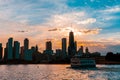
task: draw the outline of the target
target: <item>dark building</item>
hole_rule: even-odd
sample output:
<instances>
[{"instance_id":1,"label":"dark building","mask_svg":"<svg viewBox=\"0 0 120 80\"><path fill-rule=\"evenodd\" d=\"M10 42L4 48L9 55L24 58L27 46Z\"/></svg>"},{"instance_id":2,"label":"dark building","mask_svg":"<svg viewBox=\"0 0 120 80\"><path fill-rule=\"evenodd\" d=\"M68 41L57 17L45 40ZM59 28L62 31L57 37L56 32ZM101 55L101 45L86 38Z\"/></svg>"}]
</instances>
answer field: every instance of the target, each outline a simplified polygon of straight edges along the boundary
<instances>
[{"instance_id":1,"label":"dark building","mask_svg":"<svg viewBox=\"0 0 120 80\"><path fill-rule=\"evenodd\" d=\"M4 60L7 60L8 52L8 43L6 43L6 46L4 50Z\"/></svg>"},{"instance_id":2,"label":"dark building","mask_svg":"<svg viewBox=\"0 0 120 80\"><path fill-rule=\"evenodd\" d=\"M74 42L75 48L76 53L75 51L76 54L77 52L77 41Z\"/></svg>"},{"instance_id":3,"label":"dark building","mask_svg":"<svg viewBox=\"0 0 120 80\"><path fill-rule=\"evenodd\" d=\"M34 53L36 51L36 47L32 46L31 49Z\"/></svg>"},{"instance_id":4,"label":"dark building","mask_svg":"<svg viewBox=\"0 0 120 80\"><path fill-rule=\"evenodd\" d=\"M38 51L38 45L36 45L35 50L37 53Z\"/></svg>"},{"instance_id":5,"label":"dark building","mask_svg":"<svg viewBox=\"0 0 120 80\"><path fill-rule=\"evenodd\" d=\"M85 52L87 54L89 54L89 50L88 47L86 47Z\"/></svg>"},{"instance_id":6,"label":"dark building","mask_svg":"<svg viewBox=\"0 0 120 80\"><path fill-rule=\"evenodd\" d=\"M24 59L24 60L31 61L32 61L33 57L32 59L33 52L34 54L36 50L36 47L32 46L30 50L29 48L26 52L25 50Z\"/></svg>"},{"instance_id":7,"label":"dark building","mask_svg":"<svg viewBox=\"0 0 120 80\"><path fill-rule=\"evenodd\" d=\"M78 55L82 55L84 53L83 48L83 46L81 46L78 51Z\"/></svg>"},{"instance_id":8,"label":"dark building","mask_svg":"<svg viewBox=\"0 0 120 80\"><path fill-rule=\"evenodd\" d=\"M67 42L66 38L62 38L62 53L65 54L66 54Z\"/></svg>"},{"instance_id":9,"label":"dark building","mask_svg":"<svg viewBox=\"0 0 120 80\"><path fill-rule=\"evenodd\" d=\"M52 43L53 42L50 41L46 42L46 51L45 49L43 53L49 54L52 55L53 53L52 47Z\"/></svg>"},{"instance_id":10,"label":"dark building","mask_svg":"<svg viewBox=\"0 0 120 80\"><path fill-rule=\"evenodd\" d=\"M24 60L31 61L32 61L32 56L35 51L35 48L33 46L32 49L27 49L29 50L25 51L24 58Z\"/></svg>"},{"instance_id":11,"label":"dark building","mask_svg":"<svg viewBox=\"0 0 120 80\"><path fill-rule=\"evenodd\" d=\"M13 38L9 38L8 41L8 49L7 47L8 51L7 53L8 53L7 59L9 60L12 60L13 58Z\"/></svg>"},{"instance_id":12,"label":"dark building","mask_svg":"<svg viewBox=\"0 0 120 80\"><path fill-rule=\"evenodd\" d=\"M25 38L24 41L24 49L23 47L24 51L24 52L22 56L24 60L31 61L32 61L32 55L34 52L35 47L32 47L32 49L29 49L29 39Z\"/></svg>"},{"instance_id":13,"label":"dark building","mask_svg":"<svg viewBox=\"0 0 120 80\"><path fill-rule=\"evenodd\" d=\"M24 60L30 59L29 58L29 53L28 55L29 51L29 40L30 39L26 38L24 40L24 46L23 50L24 48L22 56Z\"/></svg>"},{"instance_id":14,"label":"dark building","mask_svg":"<svg viewBox=\"0 0 120 80\"><path fill-rule=\"evenodd\" d=\"M52 50L52 43L53 42L50 41L46 42L46 50Z\"/></svg>"},{"instance_id":15,"label":"dark building","mask_svg":"<svg viewBox=\"0 0 120 80\"><path fill-rule=\"evenodd\" d=\"M13 54L13 59L20 59L20 43L18 41L14 41Z\"/></svg>"},{"instance_id":16,"label":"dark building","mask_svg":"<svg viewBox=\"0 0 120 80\"><path fill-rule=\"evenodd\" d=\"M28 50L29 48L29 41L26 37L24 40L24 51Z\"/></svg>"},{"instance_id":17,"label":"dark building","mask_svg":"<svg viewBox=\"0 0 120 80\"><path fill-rule=\"evenodd\" d=\"M2 43L0 43L0 61L2 58L3 54L3 50Z\"/></svg>"},{"instance_id":18,"label":"dark building","mask_svg":"<svg viewBox=\"0 0 120 80\"><path fill-rule=\"evenodd\" d=\"M76 54L76 45L74 41L74 33L71 31L69 34L69 43L68 50L68 54L71 58L72 57Z\"/></svg>"},{"instance_id":19,"label":"dark building","mask_svg":"<svg viewBox=\"0 0 120 80\"><path fill-rule=\"evenodd\" d=\"M20 56L23 61L24 59L24 47L23 45L20 49Z\"/></svg>"},{"instance_id":20,"label":"dark building","mask_svg":"<svg viewBox=\"0 0 120 80\"><path fill-rule=\"evenodd\" d=\"M62 56L62 50L60 49L56 49L56 55L60 57Z\"/></svg>"}]
</instances>

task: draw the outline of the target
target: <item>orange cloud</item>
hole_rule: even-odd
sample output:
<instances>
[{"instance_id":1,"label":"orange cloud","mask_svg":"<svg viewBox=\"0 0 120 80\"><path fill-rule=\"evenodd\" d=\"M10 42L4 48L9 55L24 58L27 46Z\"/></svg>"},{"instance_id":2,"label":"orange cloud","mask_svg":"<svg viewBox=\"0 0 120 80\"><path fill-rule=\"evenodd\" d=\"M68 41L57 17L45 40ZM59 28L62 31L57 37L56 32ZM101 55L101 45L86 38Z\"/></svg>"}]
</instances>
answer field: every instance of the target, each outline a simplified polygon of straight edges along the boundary
<instances>
[{"instance_id":1,"label":"orange cloud","mask_svg":"<svg viewBox=\"0 0 120 80\"><path fill-rule=\"evenodd\" d=\"M82 33L85 34L97 34L103 29L84 29L79 31Z\"/></svg>"}]
</instances>

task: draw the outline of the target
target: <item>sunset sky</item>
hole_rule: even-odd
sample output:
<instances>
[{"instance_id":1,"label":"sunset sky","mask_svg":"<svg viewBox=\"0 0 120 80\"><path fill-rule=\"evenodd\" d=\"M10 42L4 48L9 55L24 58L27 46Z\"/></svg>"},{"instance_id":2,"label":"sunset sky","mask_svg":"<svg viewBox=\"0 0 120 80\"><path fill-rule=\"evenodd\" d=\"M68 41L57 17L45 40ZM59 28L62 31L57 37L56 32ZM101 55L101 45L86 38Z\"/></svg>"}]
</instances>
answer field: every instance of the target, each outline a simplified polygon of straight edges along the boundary
<instances>
[{"instance_id":1,"label":"sunset sky","mask_svg":"<svg viewBox=\"0 0 120 80\"><path fill-rule=\"evenodd\" d=\"M6 43L9 37L13 37L15 41L16 40L20 40L21 44L22 47L24 38L29 38L30 42L30 45L34 45L38 44L41 52L45 47L45 42L50 39L53 43L53 49L60 48L61 46L61 38L66 37L68 41L68 36L70 31L73 31L75 35L75 40L76 40L78 44L78 49L81 45L89 47L91 52L98 51L102 52L103 54L109 51L118 52L120 52L120 0L0 0L0 42L3 43L3 47Z\"/></svg>"}]
</instances>

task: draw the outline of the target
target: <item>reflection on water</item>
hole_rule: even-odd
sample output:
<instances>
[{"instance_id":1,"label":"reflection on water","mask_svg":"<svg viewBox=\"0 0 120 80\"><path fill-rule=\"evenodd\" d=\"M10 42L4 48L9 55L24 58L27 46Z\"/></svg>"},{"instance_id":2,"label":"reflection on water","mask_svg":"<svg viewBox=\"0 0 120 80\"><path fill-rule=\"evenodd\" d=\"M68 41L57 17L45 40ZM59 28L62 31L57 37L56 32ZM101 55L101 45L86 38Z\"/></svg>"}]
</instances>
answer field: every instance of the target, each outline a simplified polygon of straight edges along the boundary
<instances>
[{"instance_id":1,"label":"reflection on water","mask_svg":"<svg viewBox=\"0 0 120 80\"><path fill-rule=\"evenodd\" d=\"M73 69L68 67L71 65L0 65L0 80L120 80L120 65L97 65L97 68L95 69Z\"/></svg>"}]
</instances>

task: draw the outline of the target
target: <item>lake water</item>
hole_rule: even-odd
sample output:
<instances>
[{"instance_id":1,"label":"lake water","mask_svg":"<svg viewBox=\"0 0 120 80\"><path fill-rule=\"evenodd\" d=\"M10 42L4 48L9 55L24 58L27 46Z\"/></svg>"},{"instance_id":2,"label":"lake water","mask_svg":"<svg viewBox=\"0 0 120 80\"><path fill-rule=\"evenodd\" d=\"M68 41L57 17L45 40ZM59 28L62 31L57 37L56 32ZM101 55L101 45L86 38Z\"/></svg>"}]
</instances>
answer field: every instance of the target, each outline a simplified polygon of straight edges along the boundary
<instances>
[{"instance_id":1,"label":"lake water","mask_svg":"<svg viewBox=\"0 0 120 80\"><path fill-rule=\"evenodd\" d=\"M81 70L75 69L77 70L69 68L71 66L69 65L43 65L39 64L41 65L0 65L0 80L120 80L120 65L97 65L97 69L88 69L90 70L86 69L82 70L81 68Z\"/></svg>"}]
</instances>

